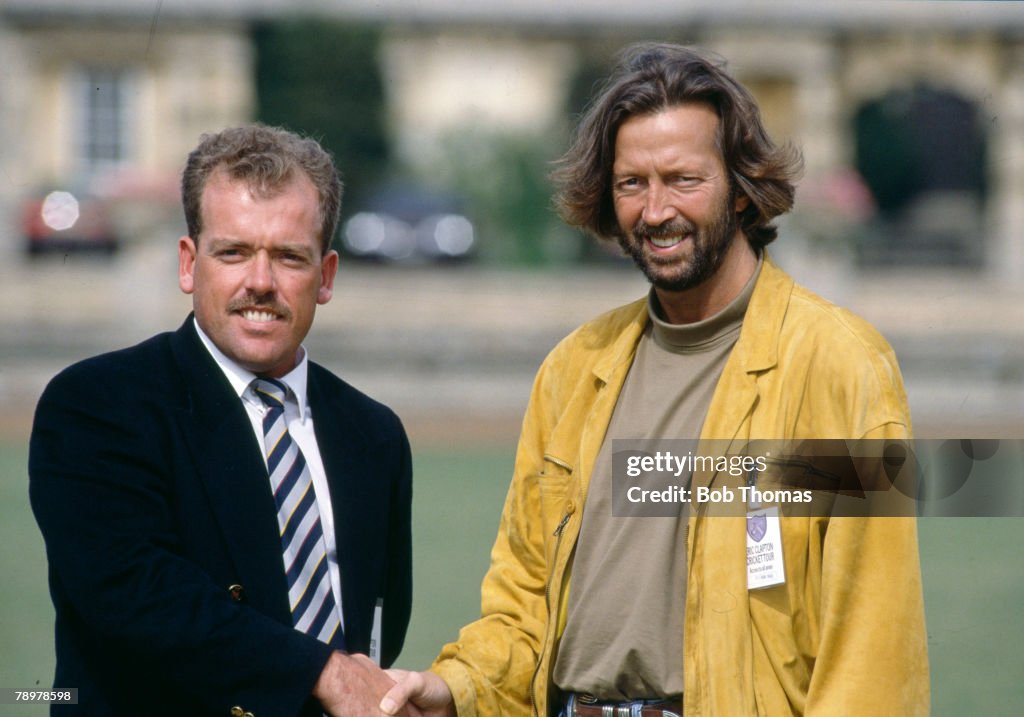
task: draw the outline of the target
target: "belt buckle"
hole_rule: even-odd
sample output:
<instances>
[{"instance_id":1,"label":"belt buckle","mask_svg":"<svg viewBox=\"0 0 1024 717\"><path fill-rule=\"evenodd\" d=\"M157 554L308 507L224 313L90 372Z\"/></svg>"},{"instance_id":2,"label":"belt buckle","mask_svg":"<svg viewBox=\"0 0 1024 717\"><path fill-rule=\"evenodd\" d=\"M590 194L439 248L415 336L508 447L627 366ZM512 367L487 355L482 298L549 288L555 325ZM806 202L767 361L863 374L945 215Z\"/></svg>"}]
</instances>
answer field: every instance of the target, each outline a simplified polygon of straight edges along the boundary
<instances>
[{"instance_id":1,"label":"belt buckle","mask_svg":"<svg viewBox=\"0 0 1024 717\"><path fill-rule=\"evenodd\" d=\"M632 717L633 712L631 707L629 704L621 705L601 705L601 709L602 717ZM580 700L585 704L590 704L592 705L597 702L596 698L591 698L594 700L590 703Z\"/></svg>"},{"instance_id":2,"label":"belt buckle","mask_svg":"<svg viewBox=\"0 0 1024 717\"><path fill-rule=\"evenodd\" d=\"M631 717L631 711L629 707L624 707L613 705L600 705L601 713L601 717ZM575 700L578 704L590 707L597 706L599 701L597 697L588 693L576 693Z\"/></svg>"},{"instance_id":3,"label":"belt buckle","mask_svg":"<svg viewBox=\"0 0 1024 717\"><path fill-rule=\"evenodd\" d=\"M570 700L582 706L595 707L601 707L601 717L633 717L633 704L640 704L643 711L643 702L635 702L599 705L600 700L594 695L587 693L575 693ZM660 707L661 717L683 717L680 713ZM653 708L658 709L657 704L648 705L647 709ZM571 717L575 717L575 711L573 711Z\"/></svg>"}]
</instances>

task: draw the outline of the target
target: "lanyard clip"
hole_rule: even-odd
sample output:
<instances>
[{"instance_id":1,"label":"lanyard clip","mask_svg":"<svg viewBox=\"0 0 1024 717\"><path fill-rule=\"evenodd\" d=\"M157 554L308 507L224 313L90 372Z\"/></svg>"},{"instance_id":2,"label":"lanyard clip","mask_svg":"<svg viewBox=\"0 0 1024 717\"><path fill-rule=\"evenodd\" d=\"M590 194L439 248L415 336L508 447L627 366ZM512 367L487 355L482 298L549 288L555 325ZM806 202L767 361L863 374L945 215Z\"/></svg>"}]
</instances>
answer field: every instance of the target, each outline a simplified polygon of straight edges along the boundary
<instances>
[{"instance_id":1,"label":"lanyard clip","mask_svg":"<svg viewBox=\"0 0 1024 717\"><path fill-rule=\"evenodd\" d=\"M748 470L746 483L748 490L747 489L748 499L748 509L752 510L761 509L761 504L759 500L759 495L755 489L758 475L758 470L756 463Z\"/></svg>"}]
</instances>

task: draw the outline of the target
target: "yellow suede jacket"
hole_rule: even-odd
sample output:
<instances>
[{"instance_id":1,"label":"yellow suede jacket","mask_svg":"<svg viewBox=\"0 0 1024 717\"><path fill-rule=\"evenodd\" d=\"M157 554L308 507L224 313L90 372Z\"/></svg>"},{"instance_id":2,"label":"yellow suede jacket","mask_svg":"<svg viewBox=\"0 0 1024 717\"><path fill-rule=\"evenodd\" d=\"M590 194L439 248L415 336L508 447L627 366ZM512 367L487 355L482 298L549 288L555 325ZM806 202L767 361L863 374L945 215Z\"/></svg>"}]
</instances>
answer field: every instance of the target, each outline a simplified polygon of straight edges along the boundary
<instances>
[{"instance_id":1,"label":"yellow suede jacket","mask_svg":"<svg viewBox=\"0 0 1024 717\"><path fill-rule=\"evenodd\" d=\"M914 518L781 517L786 584L756 591L747 590L745 518L693 515L689 518L687 611L684 631L685 717L720 717L804 715L928 715L929 677L916 528ZM648 316L644 299L611 312L577 329L554 349L538 371L522 430L513 477L483 585L481 618L462 629L457 641L445 646L431 669L450 685L460 717L479 715L548 715L553 706L551 675L565 616L572 560L593 465ZM901 378L892 349L869 324L798 286L766 257L736 344L720 378L701 435L706 439L908 438L912 430ZM694 484L737 487L740 479L723 473L694 476ZM623 586L623 599L628 601L630 586Z\"/></svg>"}]
</instances>

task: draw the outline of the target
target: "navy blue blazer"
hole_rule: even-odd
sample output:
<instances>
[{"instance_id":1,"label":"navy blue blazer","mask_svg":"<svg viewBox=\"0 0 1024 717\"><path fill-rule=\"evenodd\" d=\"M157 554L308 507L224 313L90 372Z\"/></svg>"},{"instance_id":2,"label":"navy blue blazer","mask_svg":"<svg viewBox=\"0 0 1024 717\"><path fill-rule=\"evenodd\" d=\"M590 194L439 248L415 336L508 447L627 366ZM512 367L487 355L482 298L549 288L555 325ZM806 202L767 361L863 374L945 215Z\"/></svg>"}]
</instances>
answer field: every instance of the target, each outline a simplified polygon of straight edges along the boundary
<instances>
[{"instance_id":1,"label":"navy blue blazer","mask_svg":"<svg viewBox=\"0 0 1024 717\"><path fill-rule=\"evenodd\" d=\"M229 715L235 706L261 717L321 714L309 694L331 651L326 645L292 628L276 516L261 450L243 405L198 337L191 316L177 332L160 334L134 347L88 359L63 371L49 383L38 404L31 438L29 464L31 505L45 540L56 620L57 687L79 687L79 707L53 712L89 715ZM391 665L402 647L411 607L411 458L405 431L395 414L316 364L309 363L308 398L331 494L341 574L346 643L351 652L368 652L375 604L383 600L382 665Z\"/></svg>"}]
</instances>

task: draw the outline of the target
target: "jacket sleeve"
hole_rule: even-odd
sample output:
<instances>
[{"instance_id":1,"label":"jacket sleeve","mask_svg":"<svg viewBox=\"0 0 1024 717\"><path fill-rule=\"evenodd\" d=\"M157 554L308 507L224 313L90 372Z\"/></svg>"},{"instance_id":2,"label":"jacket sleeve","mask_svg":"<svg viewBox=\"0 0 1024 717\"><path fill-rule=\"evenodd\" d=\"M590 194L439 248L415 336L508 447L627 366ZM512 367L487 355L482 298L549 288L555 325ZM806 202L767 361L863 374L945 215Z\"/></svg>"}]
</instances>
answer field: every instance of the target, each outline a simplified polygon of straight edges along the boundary
<instances>
[{"instance_id":1,"label":"jacket sleeve","mask_svg":"<svg viewBox=\"0 0 1024 717\"><path fill-rule=\"evenodd\" d=\"M394 484L388 532L387 555L387 568L384 603L386 607L382 627L381 666L390 667L401 652L411 614L412 592L412 543L411 522L412 484L412 460L409 442L400 420L392 414L394 425L392 432L398 448L391 453L395 464L392 472Z\"/></svg>"},{"instance_id":2,"label":"jacket sleeve","mask_svg":"<svg viewBox=\"0 0 1024 717\"><path fill-rule=\"evenodd\" d=\"M790 516L782 522L787 581L783 587L747 592L753 631L752 650L756 709L765 714L799 714L811 717L854 714L927 715L929 707L929 675L919 555L913 505L894 511L886 496L880 499L888 511L870 510L868 517L835 515ZM910 415L896 358L889 344L863 320L805 294L795 295L788 308L786 327L779 336L779 366L758 376L759 402L752 419L750 435L788 439L903 440L911 438ZM739 570L714 584L721 594L723 585L738 593L746 576ZM728 683L716 684L716 695L729 693ZM715 650L711 633L700 646ZM739 551L746 538L741 531L735 539ZM704 573L715 571L714 564L706 562ZM705 611L703 619L717 617Z\"/></svg>"},{"instance_id":3,"label":"jacket sleeve","mask_svg":"<svg viewBox=\"0 0 1024 717\"><path fill-rule=\"evenodd\" d=\"M805 713L807 717L843 714L895 714L922 717L929 714L929 673L921 578L915 517L834 517L829 520L821 544L821 577L819 647L811 674ZM879 427L864 438L907 438L904 427L892 424Z\"/></svg>"},{"instance_id":4,"label":"jacket sleeve","mask_svg":"<svg viewBox=\"0 0 1024 717\"><path fill-rule=\"evenodd\" d=\"M173 519L172 457L166 437L172 409L144 404L152 398L140 399L110 372L78 369L67 370L51 382L38 404L31 440L29 463L31 505L45 540L50 569L51 589L58 615L58 644L68 645L78 668L125 693L161 687L170 698L208 713L225 714L236 704L257 715L298 715L331 651L327 646L236 601L198 565L184 557Z\"/></svg>"},{"instance_id":5,"label":"jacket sleeve","mask_svg":"<svg viewBox=\"0 0 1024 717\"><path fill-rule=\"evenodd\" d=\"M913 716L929 714L930 686L920 561L913 505L903 505L899 510L872 510L868 517L831 517L823 526L815 542L820 555L820 591L816 607L818 642L808 688L805 714L809 717L840 714L896 714ZM844 323L859 340L844 360L836 355L819 362L837 394L836 405L851 412L846 436L857 436L863 441L908 440L912 435L910 417L900 372L892 348L874 329L844 312ZM898 491L889 490L885 495L898 499ZM824 409L815 411L820 421Z\"/></svg>"},{"instance_id":6,"label":"jacket sleeve","mask_svg":"<svg viewBox=\"0 0 1024 717\"><path fill-rule=\"evenodd\" d=\"M531 685L538 663L548 615L546 588L549 577L549 539L555 531L564 496L551 495L544 484L544 444L554 422L559 401L555 393L558 386L550 357L538 373L522 428L511 485L506 498L496 540L492 549L490 567L483 580L481 618L461 630L457 641L444 647L431 669L445 680L451 690L460 716L497 715L512 717L531 714Z\"/></svg>"}]
</instances>

